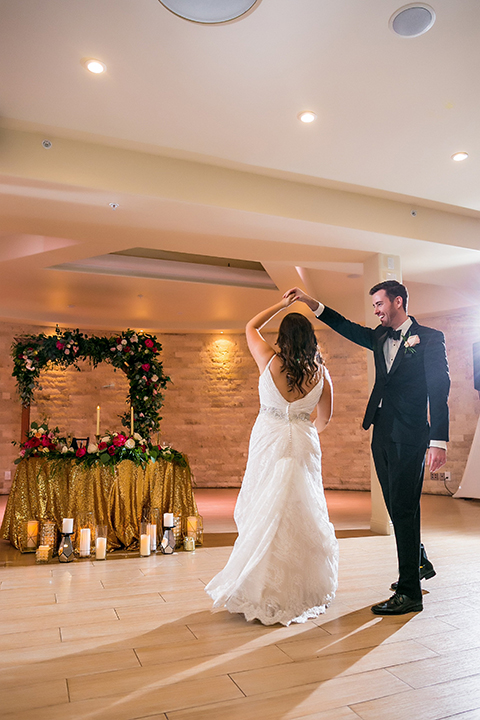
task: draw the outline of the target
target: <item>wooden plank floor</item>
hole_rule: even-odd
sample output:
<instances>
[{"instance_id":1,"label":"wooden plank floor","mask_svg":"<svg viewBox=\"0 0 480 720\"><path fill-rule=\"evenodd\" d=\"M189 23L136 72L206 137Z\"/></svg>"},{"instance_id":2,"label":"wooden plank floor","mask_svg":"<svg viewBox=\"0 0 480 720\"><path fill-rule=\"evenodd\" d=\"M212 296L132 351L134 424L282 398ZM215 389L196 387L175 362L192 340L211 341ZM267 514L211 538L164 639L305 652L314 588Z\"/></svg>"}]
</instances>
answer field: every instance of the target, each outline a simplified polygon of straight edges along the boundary
<instances>
[{"instance_id":1,"label":"wooden plank floor","mask_svg":"<svg viewBox=\"0 0 480 720\"><path fill-rule=\"evenodd\" d=\"M118 556L104 562L80 561L64 566L55 561L45 566L33 565L33 556L22 556L2 541L0 545L0 717L9 720L125 720L148 718L152 720L379 720L480 720L480 503L437 496L423 497L423 537L438 576L424 583L424 612L395 618L372 616L370 605L389 596L389 585L396 577L394 538L368 535L368 493L340 492L327 494L331 515L340 536L340 584L336 599L324 616L303 625L264 627L223 611L211 612L211 602L202 588L224 566L232 547L202 547L195 552L146 558ZM234 491L197 491L207 531L231 534Z\"/></svg>"}]
</instances>

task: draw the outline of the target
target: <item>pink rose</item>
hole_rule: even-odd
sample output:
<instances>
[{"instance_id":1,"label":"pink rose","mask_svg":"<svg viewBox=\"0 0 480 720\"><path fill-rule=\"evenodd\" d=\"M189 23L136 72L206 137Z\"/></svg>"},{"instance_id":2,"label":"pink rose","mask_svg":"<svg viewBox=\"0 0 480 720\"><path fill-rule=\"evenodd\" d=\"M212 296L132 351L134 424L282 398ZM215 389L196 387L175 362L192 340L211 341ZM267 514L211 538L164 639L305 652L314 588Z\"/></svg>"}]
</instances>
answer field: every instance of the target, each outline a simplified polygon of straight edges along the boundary
<instances>
[{"instance_id":1,"label":"pink rose","mask_svg":"<svg viewBox=\"0 0 480 720\"><path fill-rule=\"evenodd\" d=\"M50 443L48 436L44 435L41 438L41 443L43 447L48 447Z\"/></svg>"},{"instance_id":2,"label":"pink rose","mask_svg":"<svg viewBox=\"0 0 480 720\"><path fill-rule=\"evenodd\" d=\"M57 341L56 343L56 347L58 350L62 350L64 347L64 343Z\"/></svg>"},{"instance_id":3,"label":"pink rose","mask_svg":"<svg viewBox=\"0 0 480 720\"><path fill-rule=\"evenodd\" d=\"M145 341L145 346L149 348L153 348L154 346L154 344L152 340L148 338Z\"/></svg>"},{"instance_id":4,"label":"pink rose","mask_svg":"<svg viewBox=\"0 0 480 720\"><path fill-rule=\"evenodd\" d=\"M113 443L116 447L120 447L124 446L126 441L126 437L124 435L120 434L113 438Z\"/></svg>"},{"instance_id":5,"label":"pink rose","mask_svg":"<svg viewBox=\"0 0 480 720\"><path fill-rule=\"evenodd\" d=\"M150 368L150 364L149 363L145 363L140 367L146 372L148 372Z\"/></svg>"},{"instance_id":6,"label":"pink rose","mask_svg":"<svg viewBox=\"0 0 480 720\"><path fill-rule=\"evenodd\" d=\"M82 447L80 448L78 448L75 454L76 454L76 457L80 458L84 456L86 453L86 448Z\"/></svg>"}]
</instances>

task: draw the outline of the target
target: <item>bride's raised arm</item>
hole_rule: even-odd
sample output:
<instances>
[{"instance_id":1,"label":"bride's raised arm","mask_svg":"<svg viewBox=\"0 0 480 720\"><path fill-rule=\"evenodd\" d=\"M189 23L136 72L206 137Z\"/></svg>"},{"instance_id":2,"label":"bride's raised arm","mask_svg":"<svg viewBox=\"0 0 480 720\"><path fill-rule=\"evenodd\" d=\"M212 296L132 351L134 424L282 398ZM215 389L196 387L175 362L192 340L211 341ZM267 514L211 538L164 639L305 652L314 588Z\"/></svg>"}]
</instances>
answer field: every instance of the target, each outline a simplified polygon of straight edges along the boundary
<instances>
[{"instance_id":1,"label":"bride's raised arm","mask_svg":"<svg viewBox=\"0 0 480 720\"><path fill-rule=\"evenodd\" d=\"M271 357L275 352L273 346L264 339L260 332L261 328L269 322L277 313L293 304L296 299L292 296L286 298L282 298L279 302L255 315L247 324L245 330L246 337L249 350L256 363L259 368L260 373L262 373Z\"/></svg>"}]
</instances>

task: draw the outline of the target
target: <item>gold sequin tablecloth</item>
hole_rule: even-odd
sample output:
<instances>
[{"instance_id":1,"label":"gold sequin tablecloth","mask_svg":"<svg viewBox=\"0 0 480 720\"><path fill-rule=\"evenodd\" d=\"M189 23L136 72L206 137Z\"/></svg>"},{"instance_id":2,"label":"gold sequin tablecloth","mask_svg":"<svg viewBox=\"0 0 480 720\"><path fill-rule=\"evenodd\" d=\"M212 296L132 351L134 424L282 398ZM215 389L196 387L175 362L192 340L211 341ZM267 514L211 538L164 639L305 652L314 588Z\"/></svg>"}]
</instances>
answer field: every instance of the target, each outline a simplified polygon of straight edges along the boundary
<instances>
[{"instance_id":1,"label":"gold sequin tablecloth","mask_svg":"<svg viewBox=\"0 0 480 720\"><path fill-rule=\"evenodd\" d=\"M54 465L42 458L32 458L19 462L8 500L1 531L3 537L19 549L23 523L29 520L46 518L54 520L59 531L64 517L73 517L75 521L82 514L92 512L94 524L108 524L108 549L124 547L132 549L138 547L139 525L144 508L159 508L161 516L165 512L171 512L177 515L198 515L189 468L161 459L142 467L126 459L117 465L114 470L99 464L91 468L86 468L73 462L64 462Z\"/></svg>"}]
</instances>

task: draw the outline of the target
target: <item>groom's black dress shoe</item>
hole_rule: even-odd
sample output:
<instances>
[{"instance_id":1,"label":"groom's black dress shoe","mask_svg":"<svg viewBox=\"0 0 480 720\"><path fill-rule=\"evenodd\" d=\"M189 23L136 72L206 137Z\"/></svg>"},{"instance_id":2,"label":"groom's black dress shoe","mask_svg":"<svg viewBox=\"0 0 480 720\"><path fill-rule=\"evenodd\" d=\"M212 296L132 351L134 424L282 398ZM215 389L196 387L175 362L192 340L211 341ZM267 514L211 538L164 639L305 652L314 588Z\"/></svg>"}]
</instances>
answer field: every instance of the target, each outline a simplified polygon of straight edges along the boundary
<instances>
[{"instance_id":1,"label":"groom's black dress shoe","mask_svg":"<svg viewBox=\"0 0 480 720\"><path fill-rule=\"evenodd\" d=\"M399 615L414 612L419 612L423 610L423 605L422 600L414 600L405 595L396 593L388 600L373 606L371 609L374 614L381 615Z\"/></svg>"},{"instance_id":2,"label":"groom's black dress shoe","mask_svg":"<svg viewBox=\"0 0 480 720\"><path fill-rule=\"evenodd\" d=\"M420 567L420 580L426 579L430 579L436 575L436 571L435 571L432 563L427 559L425 559L423 564ZM390 590L396 591L398 586L398 581L395 582L390 585Z\"/></svg>"}]
</instances>

